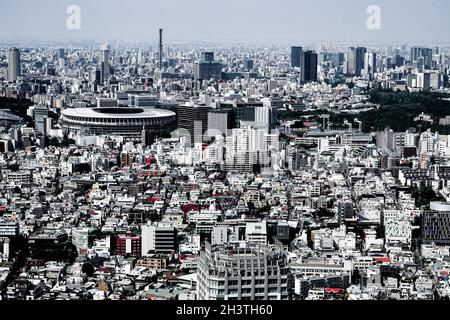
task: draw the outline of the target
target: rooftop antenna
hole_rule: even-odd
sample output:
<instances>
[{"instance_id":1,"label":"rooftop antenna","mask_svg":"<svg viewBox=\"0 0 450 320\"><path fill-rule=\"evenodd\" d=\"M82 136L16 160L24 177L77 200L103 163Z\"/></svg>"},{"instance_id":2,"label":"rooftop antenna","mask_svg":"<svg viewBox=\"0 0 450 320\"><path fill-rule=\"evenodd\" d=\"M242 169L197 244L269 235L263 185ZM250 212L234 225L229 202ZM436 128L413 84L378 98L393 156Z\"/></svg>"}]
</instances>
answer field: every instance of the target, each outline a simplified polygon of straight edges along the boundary
<instances>
[{"instance_id":1,"label":"rooftop antenna","mask_svg":"<svg viewBox=\"0 0 450 320\"><path fill-rule=\"evenodd\" d=\"M159 30L159 67L160 71L162 68L163 62L162 64L163 54L163 30L161 27Z\"/></svg>"}]
</instances>

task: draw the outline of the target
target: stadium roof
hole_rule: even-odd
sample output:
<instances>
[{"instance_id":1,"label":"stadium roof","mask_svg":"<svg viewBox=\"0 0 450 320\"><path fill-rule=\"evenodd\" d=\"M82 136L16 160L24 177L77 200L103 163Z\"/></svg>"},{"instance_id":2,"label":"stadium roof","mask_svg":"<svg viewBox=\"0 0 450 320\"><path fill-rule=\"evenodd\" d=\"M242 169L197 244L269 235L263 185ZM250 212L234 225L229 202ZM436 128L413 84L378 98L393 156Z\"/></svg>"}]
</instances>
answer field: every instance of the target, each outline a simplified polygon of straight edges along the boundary
<instances>
[{"instance_id":1,"label":"stadium roof","mask_svg":"<svg viewBox=\"0 0 450 320\"><path fill-rule=\"evenodd\" d=\"M147 118L166 117L175 116L175 113L169 110L164 109L148 108L122 108L70 108L62 110L62 115L72 117L97 118L127 118L125 119L134 118Z\"/></svg>"}]
</instances>

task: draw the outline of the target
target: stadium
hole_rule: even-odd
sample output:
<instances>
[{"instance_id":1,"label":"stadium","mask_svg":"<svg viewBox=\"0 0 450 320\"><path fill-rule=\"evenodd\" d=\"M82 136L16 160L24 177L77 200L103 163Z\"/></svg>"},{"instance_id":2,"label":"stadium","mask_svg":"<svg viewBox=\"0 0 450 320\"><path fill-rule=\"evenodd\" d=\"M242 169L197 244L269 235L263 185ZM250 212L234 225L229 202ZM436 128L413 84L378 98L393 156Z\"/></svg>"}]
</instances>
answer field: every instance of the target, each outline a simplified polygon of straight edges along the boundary
<instances>
[{"instance_id":1,"label":"stadium","mask_svg":"<svg viewBox=\"0 0 450 320\"><path fill-rule=\"evenodd\" d=\"M60 124L65 132L79 134L84 136L91 135L103 135L122 136L128 140L141 140L143 130L157 134L163 131L170 130L171 126L176 124L176 114L170 110L150 108L122 107L105 108L72 108L66 109L61 112Z\"/></svg>"}]
</instances>

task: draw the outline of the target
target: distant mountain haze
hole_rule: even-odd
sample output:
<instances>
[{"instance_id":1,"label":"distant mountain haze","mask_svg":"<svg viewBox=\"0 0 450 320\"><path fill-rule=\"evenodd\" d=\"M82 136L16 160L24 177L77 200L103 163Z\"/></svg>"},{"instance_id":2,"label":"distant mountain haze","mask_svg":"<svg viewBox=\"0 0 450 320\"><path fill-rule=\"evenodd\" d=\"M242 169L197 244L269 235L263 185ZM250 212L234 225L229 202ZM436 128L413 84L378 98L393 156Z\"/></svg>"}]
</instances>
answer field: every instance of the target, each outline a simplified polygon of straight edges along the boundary
<instances>
[{"instance_id":1,"label":"distant mountain haze","mask_svg":"<svg viewBox=\"0 0 450 320\"><path fill-rule=\"evenodd\" d=\"M92 40L99 41L110 40L157 41L157 29L164 27L166 41L210 41L214 40L243 41L324 41L387 42L391 41L424 43L437 42L443 43L450 42L447 23L450 10L450 1L444 0L423 1L417 0L277 0L140 0L22 0L18 1L2 0L0 4L2 15L0 22L0 40ZM370 30L367 26L368 17L367 8L372 5L380 7L381 29ZM67 27L67 9L71 4L80 8L80 29L71 29Z\"/></svg>"}]
</instances>

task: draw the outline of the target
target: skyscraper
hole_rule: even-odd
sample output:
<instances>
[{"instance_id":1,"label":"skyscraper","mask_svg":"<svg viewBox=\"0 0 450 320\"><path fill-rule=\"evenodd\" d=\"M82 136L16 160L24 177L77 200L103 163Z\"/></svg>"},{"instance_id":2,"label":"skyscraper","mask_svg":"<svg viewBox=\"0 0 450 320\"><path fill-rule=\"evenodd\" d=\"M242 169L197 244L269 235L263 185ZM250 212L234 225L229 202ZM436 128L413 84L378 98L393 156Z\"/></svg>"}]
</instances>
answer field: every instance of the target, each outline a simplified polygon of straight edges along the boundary
<instances>
[{"instance_id":1,"label":"skyscraper","mask_svg":"<svg viewBox=\"0 0 450 320\"><path fill-rule=\"evenodd\" d=\"M16 48L14 47L9 49L9 55L7 76L7 77L9 81L15 81L20 74L21 73L20 66L20 51Z\"/></svg>"},{"instance_id":2,"label":"skyscraper","mask_svg":"<svg viewBox=\"0 0 450 320\"><path fill-rule=\"evenodd\" d=\"M417 81L416 86L426 92L430 90L431 74L428 72L419 72L421 73L417 73Z\"/></svg>"},{"instance_id":3,"label":"skyscraper","mask_svg":"<svg viewBox=\"0 0 450 320\"><path fill-rule=\"evenodd\" d=\"M214 52L202 52L201 56L201 60L207 62L213 62L214 60Z\"/></svg>"},{"instance_id":4,"label":"skyscraper","mask_svg":"<svg viewBox=\"0 0 450 320\"><path fill-rule=\"evenodd\" d=\"M194 64L194 76L196 80L211 80L209 79L220 80L222 77L222 65L220 62L214 61L214 52L203 52L201 56L201 60Z\"/></svg>"},{"instance_id":5,"label":"skyscraper","mask_svg":"<svg viewBox=\"0 0 450 320\"><path fill-rule=\"evenodd\" d=\"M366 79L371 80L372 80L377 67L376 64L376 53L367 53L365 54L364 65L364 73L366 77Z\"/></svg>"},{"instance_id":6,"label":"skyscraper","mask_svg":"<svg viewBox=\"0 0 450 320\"><path fill-rule=\"evenodd\" d=\"M361 47L353 48L355 47L350 47L348 52L347 55L347 73L352 75L361 76L364 69L364 60L367 50L365 47Z\"/></svg>"},{"instance_id":7,"label":"skyscraper","mask_svg":"<svg viewBox=\"0 0 450 320\"><path fill-rule=\"evenodd\" d=\"M109 60L110 46L106 43L102 46L99 59L100 63L101 78L101 82L102 82L106 81L109 77L110 73L110 67Z\"/></svg>"},{"instance_id":8,"label":"skyscraper","mask_svg":"<svg viewBox=\"0 0 450 320\"><path fill-rule=\"evenodd\" d=\"M317 61L318 57L317 53L316 53L312 51L305 51L302 55L302 82L308 82L312 81L313 82L317 81Z\"/></svg>"},{"instance_id":9,"label":"skyscraper","mask_svg":"<svg viewBox=\"0 0 450 320\"><path fill-rule=\"evenodd\" d=\"M187 141L192 145L196 142L202 142L203 135L208 128L208 113L211 109L209 107L196 105L195 106L189 105L180 105L178 109L178 129L185 130L189 133L190 137L190 141Z\"/></svg>"},{"instance_id":10,"label":"skyscraper","mask_svg":"<svg viewBox=\"0 0 450 320\"><path fill-rule=\"evenodd\" d=\"M350 47L347 54L347 73L350 74L355 74L356 72L356 51L354 47Z\"/></svg>"},{"instance_id":11,"label":"skyscraper","mask_svg":"<svg viewBox=\"0 0 450 320\"><path fill-rule=\"evenodd\" d=\"M254 65L254 63L252 59L250 59L246 58L245 60L244 58L243 65L243 69L246 71L251 71L253 69Z\"/></svg>"},{"instance_id":12,"label":"skyscraper","mask_svg":"<svg viewBox=\"0 0 450 320\"><path fill-rule=\"evenodd\" d=\"M333 66L338 67L342 66L342 65L344 61L344 53L330 53L329 56L330 60L333 64Z\"/></svg>"},{"instance_id":13,"label":"skyscraper","mask_svg":"<svg viewBox=\"0 0 450 320\"><path fill-rule=\"evenodd\" d=\"M429 48L415 47L411 47L411 62L423 63L422 67L424 67L428 69L432 68L433 53L433 49Z\"/></svg>"},{"instance_id":14,"label":"skyscraper","mask_svg":"<svg viewBox=\"0 0 450 320\"><path fill-rule=\"evenodd\" d=\"M302 56L302 54L303 48L298 46L295 46L291 47L291 66L301 68Z\"/></svg>"},{"instance_id":15,"label":"skyscraper","mask_svg":"<svg viewBox=\"0 0 450 320\"><path fill-rule=\"evenodd\" d=\"M430 48L423 48L422 51L422 55L424 58L424 65L426 69L431 69L433 66L433 50Z\"/></svg>"},{"instance_id":16,"label":"skyscraper","mask_svg":"<svg viewBox=\"0 0 450 320\"><path fill-rule=\"evenodd\" d=\"M229 130L233 128L235 119L234 118L234 114L232 109L222 109L218 110L211 110L208 114L208 133L210 136L214 136L219 133L226 136Z\"/></svg>"},{"instance_id":17,"label":"skyscraper","mask_svg":"<svg viewBox=\"0 0 450 320\"><path fill-rule=\"evenodd\" d=\"M355 51L355 74L356 76L360 76L362 75L362 71L364 68L364 58L367 51L368 50L364 47L357 47Z\"/></svg>"},{"instance_id":18,"label":"skyscraper","mask_svg":"<svg viewBox=\"0 0 450 320\"><path fill-rule=\"evenodd\" d=\"M64 59L65 57L65 49L63 48L59 48L57 51L58 60L59 59Z\"/></svg>"},{"instance_id":19,"label":"skyscraper","mask_svg":"<svg viewBox=\"0 0 450 320\"><path fill-rule=\"evenodd\" d=\"M46 120L48 116L48 111L47 107L37 105L36 107L35 105L33 112L33 116L35 123L35 129L40 133L44 135L46 135L47 132L46 127Z\"/></svg>"},{"instance_id":20,"label":"skyscraper","mask_svg":"<svg viewBox=\"0 0 450 320\"><path fill-rule=\"evenodd\" d=\"M416 62L418 59L420 55L420 52L421 48L417 47L411 47L411 55L410 53L411 58L411 62Z\"/></svg>"},{"instance_id":21,"label":"skyscraper","mask_svg":"<svg viewBox=\"0 0 450 320\"><path fill-rule=\"evenodd\" d=\"M271 152L278 147L278 134L270 134L264 129L254 129L253 124L237 129L232 129L226 140L226 148L227 152L226 157L225 170L235 170L241 172L254 172L263 168L267 169L272 165L271 160Z\"/></svg>"}]
</instances>

